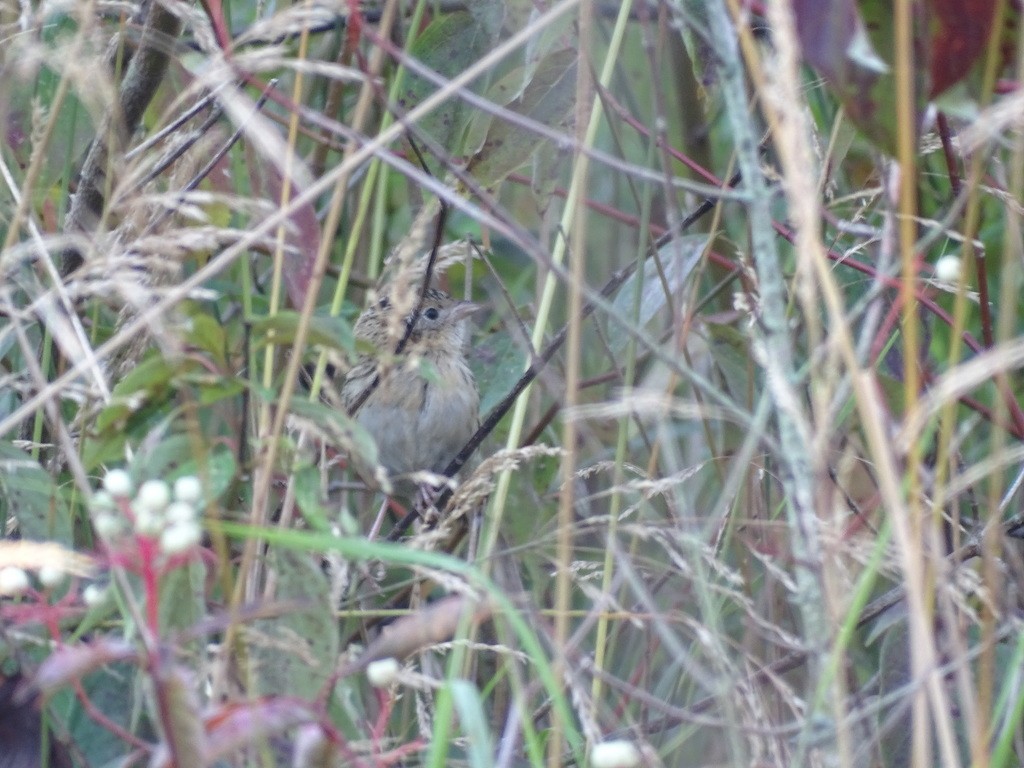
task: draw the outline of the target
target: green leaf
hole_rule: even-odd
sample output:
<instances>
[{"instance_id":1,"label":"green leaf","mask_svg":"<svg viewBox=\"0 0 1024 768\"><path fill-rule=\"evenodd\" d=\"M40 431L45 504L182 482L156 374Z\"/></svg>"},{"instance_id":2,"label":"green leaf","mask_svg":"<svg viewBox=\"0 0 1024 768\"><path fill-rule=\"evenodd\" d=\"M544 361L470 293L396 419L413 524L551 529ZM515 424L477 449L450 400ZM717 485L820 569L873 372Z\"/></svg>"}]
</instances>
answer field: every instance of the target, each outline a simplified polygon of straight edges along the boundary
<instances>
[{"instance_id":1,"label":"green leaf","mask_svg":"<svg viewBox=\"0 0 1024 768\"><path fill-rule=\"evenodd\" d=\"M574 50L563 50L548 55L537 66L533 76L519 95L507 106L513 112L551 127L563 127L574 106L578 55ZM535 133L509 120L494 119L483 142L467 168L485 186L492 186L529 161L535 151L547 141ZM517 92L518 85L524 78L524 68L509 73L491 88L489 94L499 103L509 94Z\"/></svg>"},{"instance_id":2,"label":"green leaf","mask_svg":"<svg viewBox=\"0 0 1024 768\"><path fill-rule=\"evenodd\" d=\"M57 692L50 701L49 707L66 729L76 747L86 759L86 765L99 766L119 764L119 759L125 755L129 748L121 739L113 738L111 732L97 724L81 705L74 692L68 687ZM140 703L142 687L138 685L137 668L128 662L117 662L86 676L82 682L85 694L92 705L108 719L128 731L132 731L132 723Z\"/></svg>"},{"instance_id":3,"label":"green leaf","mask_svg":"<svg viewBox=\"0 0 1024 768\"><path fill-rule=\"evenodd\" d=\"M416 39L410 51L414 58L437 73L449 79L463 72L476 62L488 49L495 38L490 29L492 23L488 15L476 16L466 10L437 17ZM452 154L458 154L462 148L461 140L469 114L465 101L453 96L419 121L416 126ZM398 99L398 106L407 113L439 89L434 83L424 78L410 75Z\"/></svg>"},{"instance_id":4,"label":"green leaf","mask_svg":"<svg viewBox=\"0 0 1024 768\"><path fill-rule=\"evenodd\" d=\"M0 442L0 517L0 521L5 521L10 517L17 517L21 534L26 539L55 541L67 545L72 545L72 524L70 512L66 502L49 473L45 470L25 452L6 442Z\"/></svg>"},{"instance_id":5,"label":"green leaf","mask_svg":"<svg viewBox=\"0 0 1024 768\"><path fill-rule=\"evenodd\" d=\"M220 379L205 377L199 380L194 380L190 377L185 377L197 385L196 390L197 402L201 405L205 406L238 396L246 389L245 383L236 379Z\"/></svg>"},{"instance_id":6,"label":"green leaf","mask_svg":"<svg viewBox=\"0 0 1024 768\"><path fill-rule=\"evenodd\" d=\"M201 479L203 487L203 499L210 500L218 498L226 492L235 476L237 468L233 451L225 444L203 445L201 452L197 452L196 436L185 433L161 435L143 445L135 459L131 470L133 478L137 484L152 478L161 478L168 482L185 475L193 475Z\"/></svg>"},{"instance_id":7,"label":"green leaf","mask_svg":"<svg viewBox=\"0 0 1024 768\"><path fill-rule=\"evenodd\" d=\"M506 0L477 0L467 4L467 9L473 17L476 24L493 40L497 39L502 27L502 23L506 15Z\"/></svg>"},{"instance_id":8,"label":"green leaf","mask_svg":"<svg viewBox=\"0 0 1024 768\"><path fill-rule=\"evenodd\" d=\"M322 315L315 315L311 318L308 330L307 343L352 352L355 348L355 338L349 323L342 318ZM254 335L259 345L274 344L288 344L294 342L300 319L300 313L293 311L281 311L274 315L252 320L251 324Z\"/></svg>"},{"instance_id":9,"label":"green leaf","mask_svg":"<svg viewBox=\"0 0 1024 768\"><path fill-rule=\"evenodd\" d=\"M293 474L294 486L296 503L303 517L313 530L325 533L329 533L331 529L327 511L321 503L321 497L320 474L315 466L309 465L297 469Z\"/></svg>"},{"instance_id":10,"label":"green leaf","mask_svg":"<svg viewBox=\"0 0 1024 768\"><path fill-rule=\"evenodd\" d=\"M194 626L205 616L206 603L205 598L205 585L206 569L201 559L194 559L163 575L160 581L160 602L159 613L160 625L163 632L185 630ZM199 655L202 650L201 640L193 639L187 643L187 652Z\"/></svg>"},{"instance_id":11,"label":"green leaf","mask_svg":"<svg viewBox=\"0 0 1024 768\"><path fill-rule=\"evenodd\" d=\"M522 348L522 342L517 343L509 333L490 334L481 344L475 345L469 360L481 396L480 413L485 415L498 404L507 394L512 383L520 377L525 369L526 356Z\"/></svg>"},{"instance_id":12,"label":"green leaf","mask_svg":"<svg viewBox=\"0 0 1024 768\"><path fill-rule=\"evenodd\" d=\"M740 393L746 391L750 377L750 342L749 337L732 325L705 321L704 331L707 338L711 359L720 373L720 379L728 385L724 388L733 393Z\"/></svg>"},{"instance_id":13,"label":"green leaf","mask_svg":"<svg viewBox=\"0 0 1024 768\"><path fill-rule=\"evenodd\" d=\"M95 423L95 433L101 433L110 428L121 429L129 416L139 410L146 400L158 398L167 391L175 374L175 367L161 355L153 355L137 365L122 378L113 389L111 403L98 414Z\"/></svg>"},{"instance_id":14,"label":"green leaf","mask_svg":"<svg viewBox=\"0 0 1024 768\"><path fill-rule=\"evenodd\" d=\"M238 474L235 452L225 444L216 444L204 456L196 457L194 452L178 466L178 470L170 475L170 480L185 475L193 475L201 479L203 486L203 498L207 500L222 498Z\"/></svg>"},{"instance_id":15,"label":"green leaf","mask_svg":"<svg viewBox=\"0 0 1024 768\"><path fill-rule=\"evenodd\" d=\"M267 562L276 584L273 600L294 602L298 607L273 618L255 622L250 647L256 690L263 695L289 695L311 700L315 699L333 671L333 663L338 654L340 642L327 579L312 556L305 552L273 547L268 551Z\"/></svg>"},{"instance_id":16,"label":"green leaf","mask_svg":"<svg viewBox=\"0 0 1024 768\"><path fill-rule=\"evenodd\" d=\"M92 472L104 464L123 462L126 454L126 445L137 441L139 437L152 433L154 429L160 429L167 421L165 416L153 407L140 408L131 412L123 420L111 425L101 433L89 436L83 441L82 462L87 471Z\"/></svg>"},{"instance_id":17,"label":"green leaf","mask_svg":"<svg viewBox=\"0 0 1024 768\"><path fill-rule=\"evenodd\" d=\"M224 354L227 344L224 325L209 314L197 312L189 317L190 329L188 335L188 340L190 344L202 350L212 356L215 361L222 366L227 365Z\"/></svg>"}]
</instances>

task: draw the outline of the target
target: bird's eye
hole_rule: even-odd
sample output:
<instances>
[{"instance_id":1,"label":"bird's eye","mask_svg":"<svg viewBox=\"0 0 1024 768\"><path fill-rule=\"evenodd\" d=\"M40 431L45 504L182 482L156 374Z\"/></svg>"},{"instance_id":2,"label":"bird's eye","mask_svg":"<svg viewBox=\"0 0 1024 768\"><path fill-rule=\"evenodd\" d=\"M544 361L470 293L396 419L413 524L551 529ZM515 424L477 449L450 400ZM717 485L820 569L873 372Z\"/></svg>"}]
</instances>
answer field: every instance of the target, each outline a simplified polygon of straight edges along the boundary
<instances>
[{"instance_id":1,"label":"bird's eye","mask_svg":"<svg viewBox=\"0 0 1024 768\"><path fill-rule=\"evenodd\" d=\"M380 299L378 303L378 307L382 310L385 310L389 308L390 304L389 298L385 296Z\"/></svg>"},{"instance_id":2,"label":"bird's eye","mask_svg":"<svg viewBox=\"0 0 1024 768\"><path fill-rule=\"evenodd\" d=\"M424 311L424 316L429 320L436 320L439 316L439 310L434 307L430 307Z\"/></svg>"}]
</instances>

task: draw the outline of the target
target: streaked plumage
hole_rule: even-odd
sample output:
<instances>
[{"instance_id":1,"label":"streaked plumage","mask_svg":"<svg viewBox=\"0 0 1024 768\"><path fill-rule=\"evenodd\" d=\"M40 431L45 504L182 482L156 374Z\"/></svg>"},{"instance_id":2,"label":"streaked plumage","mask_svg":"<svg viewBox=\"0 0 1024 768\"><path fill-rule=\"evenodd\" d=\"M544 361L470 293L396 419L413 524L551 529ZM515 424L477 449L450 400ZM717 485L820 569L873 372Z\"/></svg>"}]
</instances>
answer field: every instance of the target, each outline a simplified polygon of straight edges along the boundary
<instances>
[{"instance_id":1,"label":"streaked plumage","mask_svg":"<svg viewBox=\"0 0 1024 768\"><path fill-rule=\"evenodd\" d=\"M357 411L356 418L376 439L380 462L393 478L419 471L442 472L478 427L479 397L474 378L465 358L468 316L478 307L470 302L456 300L441 290L429 288L406 346L399 359L390 359L412 316L417 294L412 290L404 302L388 293L364 312L355 325L355 337L373 346L377 354L364 356L347 375L342 390L342 402L349 411L379 372L380 382ZM419 357L433 369L417 372L408 362ZM394 307L397 303L404 311L400 320Z\"/></svg>"}]
</instances>

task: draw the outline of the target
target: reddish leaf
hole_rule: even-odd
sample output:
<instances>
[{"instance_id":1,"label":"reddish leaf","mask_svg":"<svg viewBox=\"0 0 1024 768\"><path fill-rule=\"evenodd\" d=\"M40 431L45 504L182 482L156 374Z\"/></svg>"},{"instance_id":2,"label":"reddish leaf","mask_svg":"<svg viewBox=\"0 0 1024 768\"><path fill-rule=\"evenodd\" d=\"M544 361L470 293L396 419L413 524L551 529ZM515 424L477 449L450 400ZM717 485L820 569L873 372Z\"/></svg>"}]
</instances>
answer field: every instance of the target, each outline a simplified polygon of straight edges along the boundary
<instances>
[{"instance_id":1,"label":"reddish leaf","mask_svg":"<svg viewBox=\"0 0 1024 768\"><path fill-rule=\"evenodd\" d=\"M806 61L824 76L843 103L851 119L869 138L886 151L894 152L896 111L895 107L893 6L888 0L792 0L799 39ZM992 28L996 0L921 0L917 20L924 19L927 25L915 29L916 70L914 74L918 95L918 109L923 111L925 96L932 98L964 78L983 52Z\"/></svg>"},{"instance_id":2,"label":"reddish leaf","mask_svg":"<svg viewBox=\"0 0 1024 768\"><path fill-rule=\"evenodd\" d=\"M886 151L893 152L895 147L895 118L893 84L890 68L892 57L892 8L885 0L861 0L859 7L855 0L793 0L798 37L807 62L823 75L844 105L851 120L875 143Z\"/></svg>"},{"instance_id":3,"label":"reddish leaf","mask_svg":"<svg viewBox=\"0 0 1024 768\"><path fill-rule=\"evenodd\" d=\"M359 41L362 35L363 19L360 7L358 0L347 0L348 12L346 42L346 48L351 51L357 51Z\"/></svg>"},{"instance_id":4,"label":"reddish leaf","mask_svg":"<svg viewBox=\"0 0 1024 768\"><path fill-rule=\"evenodd\" d=\"M930 55L930 97L934 97L963 78L984 50L991 31L997 0L930 0L931 24Z\"/></svg>"}]
</instances>

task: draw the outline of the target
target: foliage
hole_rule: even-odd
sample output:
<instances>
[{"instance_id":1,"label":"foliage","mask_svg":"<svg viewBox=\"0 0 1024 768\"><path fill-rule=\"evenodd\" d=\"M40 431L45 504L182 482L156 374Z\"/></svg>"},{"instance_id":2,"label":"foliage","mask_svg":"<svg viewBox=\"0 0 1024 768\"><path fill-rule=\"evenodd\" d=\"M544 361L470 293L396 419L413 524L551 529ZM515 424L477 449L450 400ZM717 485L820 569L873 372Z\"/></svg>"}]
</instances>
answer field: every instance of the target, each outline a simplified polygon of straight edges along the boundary
<instances>
[{"instance_id":1,"label":"foliage","mask_svg":"<svg viewBox=\"0 0 1024 768\"><path fill-rule=\"evenodd\" d=\"M1019 3L1008 0L636 1L512 0L275 4L0 4L4 38L0 84L0 521L0 756L58 765L805 765L1015 765L1022 760L1021 614L1024 601L1022 270L1024 177ZM356 338L355 320L386 283L427 281L482 304L467 354L481 392L481 428L427 508L400 493L380 513L376 436L337 404L341 380L359 355L395 356ZM412 381L434 382L439 371L398 355Z\"/></svg>"}]
</instances>

